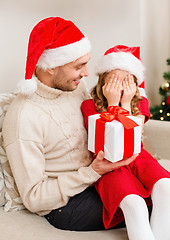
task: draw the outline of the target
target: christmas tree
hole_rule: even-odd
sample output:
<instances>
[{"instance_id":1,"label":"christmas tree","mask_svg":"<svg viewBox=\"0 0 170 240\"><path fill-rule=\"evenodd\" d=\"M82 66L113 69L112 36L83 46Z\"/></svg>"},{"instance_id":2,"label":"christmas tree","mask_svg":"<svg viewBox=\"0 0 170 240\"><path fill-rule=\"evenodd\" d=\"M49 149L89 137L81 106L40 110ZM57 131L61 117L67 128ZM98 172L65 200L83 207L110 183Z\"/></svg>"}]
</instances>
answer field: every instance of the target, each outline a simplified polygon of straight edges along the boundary
<instances>
[{"instance_id":1,"label":"christmas tree","mask_svg":"<svg viewBox=\"0 0 170 240\"><path fill-rule=\"evenodd\" d=\"M151 119L166 121L170 121L170 71L166 72L165 71L163 75L164 81L162 84L159 89L159 94L162 96L162 100L160 105L158 105L150 107L151 117ZM170 58L168 59L167 60L167 65L170 65Z\"/></svg>"}]
</instances>

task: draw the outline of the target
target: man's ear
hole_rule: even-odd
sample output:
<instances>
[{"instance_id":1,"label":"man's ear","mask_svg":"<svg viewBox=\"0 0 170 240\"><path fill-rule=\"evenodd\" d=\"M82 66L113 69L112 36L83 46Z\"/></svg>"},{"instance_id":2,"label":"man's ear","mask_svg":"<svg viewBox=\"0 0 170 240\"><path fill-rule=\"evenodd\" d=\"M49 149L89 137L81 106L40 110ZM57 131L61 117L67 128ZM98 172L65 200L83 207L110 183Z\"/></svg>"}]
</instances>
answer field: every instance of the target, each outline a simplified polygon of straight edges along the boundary
<instances>
[{"instance_id":1,"label":"man's ear","mask_svg":"<svg viewBox=\"0 0 170 240\"><path fill-rule=\"evenodd\" d=\"M54 73L54 68L50 69L45 70L51 75L55 74Z\"/></svg>"}]
</instances>

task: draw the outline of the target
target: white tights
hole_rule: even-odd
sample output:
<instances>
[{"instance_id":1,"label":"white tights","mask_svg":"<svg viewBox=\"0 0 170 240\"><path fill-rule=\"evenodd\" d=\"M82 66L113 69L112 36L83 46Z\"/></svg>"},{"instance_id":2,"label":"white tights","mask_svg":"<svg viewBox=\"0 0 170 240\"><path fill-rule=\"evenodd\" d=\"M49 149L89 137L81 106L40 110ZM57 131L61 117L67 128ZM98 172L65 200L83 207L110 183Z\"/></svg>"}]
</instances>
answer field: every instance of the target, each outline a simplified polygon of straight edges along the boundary
<instances>
[{"instance_id":1,"label":"white tights","mask_svg":"<svg viewBox=\"0 0 170 240\"><path fill-rule=\"evenodd\" d=\"M170 179L168 178L162 178L164 179L160 179L154 186L151 195L152 200L153 204L152 215L151 214L150 224L154 235L157 240L170 240Z\"/></svg>"},{"instance_id":2,"label":"white tights","mask_svg":"<svg viewBox=\"0 0 170 240\"><path fill-rule=\"evenodd\" d=\"M130 240L155 240L155 239L150 226L149 219L148 209L146 204L143 198L137 195L131 194L132 195L128 195L121 201L120 205L119 205L123 212L126 224L128 235Z\"/></svg>"},{"instance_id":3,"label":"white tights","mask_svg":"<svg viewBox=\"0 0 170 240\"><path fill-rule=\"evenodd\" d=\"M137 195L133 194L126 196L121 202L119 206L122 210L124 215L128 234L130 240L170 240L170 179L164 178L156 182L153 188L151 195L153 206L151 218L149 223L149 218L148 209L146 204L143 198Z\"/></svg>"}]
</instances>

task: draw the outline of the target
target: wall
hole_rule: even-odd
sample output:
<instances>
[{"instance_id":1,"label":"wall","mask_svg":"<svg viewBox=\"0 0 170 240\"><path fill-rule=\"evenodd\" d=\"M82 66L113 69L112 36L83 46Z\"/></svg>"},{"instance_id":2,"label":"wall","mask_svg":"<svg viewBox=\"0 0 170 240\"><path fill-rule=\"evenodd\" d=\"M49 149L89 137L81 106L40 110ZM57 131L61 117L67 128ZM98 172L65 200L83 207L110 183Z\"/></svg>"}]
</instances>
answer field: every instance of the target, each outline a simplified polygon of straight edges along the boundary
<instances>
[{"instance_id":1,"label":"wall","mask_svg":"<svg viewBox=\"0 0 170 240\"><path fill-rule=\"evenodd\" d=\"M147 69L146 83L149 78L149 83L146 84L148 96L152 102L156 100L158 95L156 92L159 85L162 73L166 68L166 59L169 55L169 38L159 33L162 31L162 24L164 24L164 31L169 28L167 20L169 12L169 0L157 0L155 5L153 0L88 0L84 1L76 0L50 0L46 1L38 0L0 0L0 27L1 31L0 46L0 92L8 92L15 91L17 83L20 79L24 77L24 73L27 47L29 33L34 25L43 18L51 16L58 16L70 19L88 36L92 44L91 59L89 63L89 70L90 74L87 80L87 85L89 89L96 83L97 79L94 73L95 64L104 51L116 44L123 44L133 46L138 45L142 46L141 54ZM155 75L157 75L157 79L152 92L149 90L155 80ZM162 52L161 57L156 60L156 57L161 51L159 44L161 44ZM154 10L150 12L150 10L154 4ZM167 17L164 20L164 12ZM159 10L162 9L161 15Z\"/></svg>"},{"instance_id":2,"label":"wall","mask_svg":"<svg viewBox=\"0 0 170 240\"><path fill-rule=\"evenodd\" d=\"M142 58L146 67L146 91L151 105L160 104L161 97L159 94L159 86L164 82L163 75L164 71L170 71L170 67L167 66L166 63L167 58L170 58L170 0L141 0L140 10L141 18L141 24L140 28L141 32L140 38L142 51Z\"/></svg>"}]
</instances>

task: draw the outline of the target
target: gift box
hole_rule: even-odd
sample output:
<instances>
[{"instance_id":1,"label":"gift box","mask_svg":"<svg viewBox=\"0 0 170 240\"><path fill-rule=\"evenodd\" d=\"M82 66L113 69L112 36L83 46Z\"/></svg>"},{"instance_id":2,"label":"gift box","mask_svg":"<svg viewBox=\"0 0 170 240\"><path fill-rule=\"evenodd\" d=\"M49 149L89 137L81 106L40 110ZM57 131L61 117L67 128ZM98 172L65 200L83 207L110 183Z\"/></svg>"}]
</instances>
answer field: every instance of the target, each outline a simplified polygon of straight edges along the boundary
<instances>
[{"instance_id":1,"label":"gift box","mask_svg":"<svg viewBox=\"0 0 170 240\"><path fill-rule=\"evenodd\" d=\"M129 112L126 110L119 107L114 107L114 111L111 107L111 111L100 114L91 115L88 119L88 149L92 152L97 154L100 150L104 151L105 157L108 161L114 162L130 157L136 153L140 153L141 149L141 133L142 119L132 116L128 116ZM114 112L116 108L116 113Z\"/></svg>"}]
</instances>

